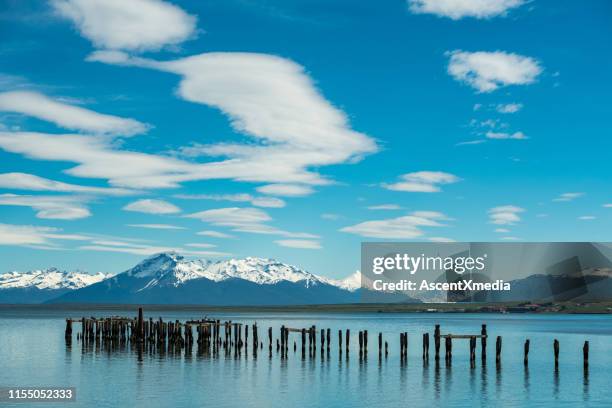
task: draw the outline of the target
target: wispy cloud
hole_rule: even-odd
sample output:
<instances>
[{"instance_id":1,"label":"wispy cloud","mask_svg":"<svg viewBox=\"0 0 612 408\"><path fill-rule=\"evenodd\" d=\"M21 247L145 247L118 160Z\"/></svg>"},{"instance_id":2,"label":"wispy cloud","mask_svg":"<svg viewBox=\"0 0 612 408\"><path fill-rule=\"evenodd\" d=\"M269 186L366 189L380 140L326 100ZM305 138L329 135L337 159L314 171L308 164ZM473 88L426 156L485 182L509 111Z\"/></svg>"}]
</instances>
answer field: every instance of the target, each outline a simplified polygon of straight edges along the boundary
<instances>
[{"instance_id":1,"label":"wispy cloud","mask_svg":"<svg viewBox=\"0 0 612 408\"><path fill-rule=\"evenodd\" d=\"M381 204L383 205L378 205L368 206L367 209L372 210L398 210L402 209L402 207L396 204Z\"/></svg>"},{"instance_id":2,"label":"wispy cloud","mask_svg":"<svg viewBox=\"0 0 612 408\"><path fill-rule=\"evenodd\" d=\"M76 234L64 234L61 229L56 228L28 225L0 224L0 245L21 246L35 246L41 249L54 249L56 245L54 241L59 240L66 240L70 241L81 240L87 240L87 237Z\"/></svg>"},{"instance_id":3,"label":"wispy cloud","mask_svg":"<svg viewBox=\"0 0 612 408\"><path fill-rule=\"evenodd\" d=\"M151 214L173 214L178 213L181 211L179 207L175 206L175 205L163 200L153 199L143 199L132 202L122 208L127 211L139 212Z\"/></svg>"},{"instance_id":4,"label":"wispy cloud","mask_svg":"<svg viewBox=\"0 0 612 408\"><path fill-rule=\"evenodd\" d=\"M484 143L486 143L486 140L482 139L476 139L478 140L473 140L461 142L457 143L456 146L471 145L478 145Z\"/></svg>"},{"instance_id":5,"label":"wispy cloud","mask_svg":"<svg viewBox=\"0 0 612 408\"><path fill-rule=\"evenodd\" d=\"M157 50L165 46L178 44L195 35L197 18L188 14L180 8L168 2L157 0L132 0L128 1L116 0L51 0L51 4L59 15L72 21L83 37L93 42L96 47L112 49L122 49L136 51Z\"/></svg>"},{"instance_id":6,"label":"wispy cloud","mask_svg":"<svg viewBox=\"0 0 612 408\"><path fill-rule=\"evenodd\" d=\"M383 183L382 186L387 189L396 191L415 192L424 192L428 193L441 192L440 185L455 183L461 180L460 178L452 174L438 171L419 171L402 175L399 182L389 184Z\"/></svg>"},{"instance_id":7,"label":"wispy cloud","mask_svg":"<svg viewBox=\"0 0 612 408\"><path fill-rule=\"evenodd\" d=\"M444 225L440 222L449 219L444 214L432 211L417 211L401 217L387 219L366 221L358 224L342 228L340 231L354 234L370 238L403 239L411 239L420 237L424 235L423 227L440 227Z\"/></svg>"},{"instance_id":8,"label":"wispy cloud","mask_svg":"<svg viewBox=\"0 0 612 408\"><path fill-rule=\"evenodd\" d=\"M35 210L37 218L46 219L71 220L86 218L92 215L85 205L88 199L76 196L60 196L28 195L3 194L0 197L0 205L11 206L22 206L29 207Z\"/></svg>"},{"instance_id":9,"label":"wispy cloud","mask_svg":"<svg viewBox=\"0 0 612 408\"><path fill-rule=\"evenodd\" d=\"M0 111L14 112L38 118L53 123L62 128L98 134L103 134L127 136L144 133L151 127L138 121L100 113L52 99L40 93L24 91L0 92Z\"/></svg>"},{"instance_id":10,"label":"wispy cloud","mask_svg":"<svg viewBox=\"0 0 612 408\"><path fill-rule=\"evenodd\" d=\"M287 204L283 200L273 197L254 196L250 194L243 193L241 194L178 194L173 197L181 199L200 200L226 201L235 202L248 202L257 207L280 208L284 207Z\"/></svg>"},{"instance_id":11,"label":"wispy cloud","mask_svg":"<svg viewBox=\"0 0 612 408\"><path fill-rule=\"evenodd\" d=\"M227 208L222 208L207 210L187 215L184 217L198 219L216 226L230 227L233 231L260 234L278 235L295 238L318 238L318 236L307 233L298 233L282 230L267 224L272 219L269 214L262 210L257 208L251 208L229 207Z\"/></svg>"},{"instance_id":12,"label":"wispy cloud","mask_svg":"<svg viewBox=\"0 0 612 408\"><path fill-rule=\"evenodd\" d=\"M563 193L557 197L552 200L552 201L557 202L565 202L572 201L580 197L584 196L584 192L566 192L568 193Z\"/></svg>"},{"instance_id":13,"label":"wispy cloud","mask_svg":"<svg viewBox=\"0 0 612 408\"><path fill-rule=\"evenodd\" d=\"M412 12L418 14L433 14L442 17L446 17L454 20L458 20L462 18L469 17L480 19L487 19L499 16L505 16L510 9L516 8L527 2L525 0L408 0L409 7Z\"/></svg>"},{"instance_id":14,"label":"wispy cloud","mask_svg":"<svg viewBox=\"0 0 612 408\"><path fill-rule=\"evenodd\" d=\"M14 172L8 173L0 174L0 188L25 190L36 191L50 191L57 192L82 193L108 195L115 195L119 196L136 194L137 192L132 190L120 188L99 187L95 187L71 184L40 177L32 174Z\"/></svg>"},{"instance_id":15,"label":"wispy cloud","mask_svg":"<svg viewBox=\"0 0 612 408\"><path fill-rule=\"evenodd\" d=\"M488 211L489 215L490 222L493 224L502 225L512 225L522 220L518 215L526 210L518 206L510 205L505 205L492 208Z\"/></svg>"},{"instance_id":16,"label":"wispy cloud","mask_svg":"<svg viewBox=\"0 0 612 408\"><path fill-rule=\"evenodd\" d=\"M128 226L132 227L150 229L172 230L183 230L187 228L183 227L169 224L128 224Z\"/></svg>"},{"instance_id":17,"label":"wispy cloud","mask_svg":"<svg viewBox=\"0 0 612 408\"><path fill-rule=\"evenodd\" d=\"M333 213L324 213L320 215L322 219L331 220L337 220L341 218L341 215Z\"/></svg>"},{"instance_id":18,"label":"wispy cloud","mask_svg":"<svg viewBox=\"0 0 612 408\"><path fill-rule=\"evenodd\" d=\"M486 133L486 137L489 139L502 140L526 140L529 138L522 132L507 133L505 132L496 132L490 131Z\"/></svg>"},{"instance_id":19,"label":"wispy cloud","mask_svg":"<svg viewBox=\"0 0 612 408\"><path fill-rule=\"evenodd\" d=\"M222 232L210 230L207 230L203 231L197 232L197 235L210 237L215 238L220 238L225 239L234 238L233 236Z\"/></svg>"},{"instance_id":20,"label":"wispy cloud","mask_svg":"<svg viewBox=\"0 0 612 408\"><path fill-rule=\"evenodd\" d=\"M310 240L291 239L279 240L273 241L281 246L285 247L303 249L321 249L322 247L319 241Z\"/></svg>"},{"instance_id":21,"label":"wispy cloud","mask_svg":"<svg viewBox=\"0 0 612 408\"><path fill-rule=\"evenodd\" d=\"M595 220L597 218L596 216L588 215L584 215L577 218L580 220L588 221L592 220Z\"/></svg>"},{"instance_id":22,"label":"wispy cloud","mask_svg":"<svg viewBox=\"0 0 612 408\"><path fill-rule=\"evenodd\" d=\"M524 85L534 83L542 70L539 62L532 58L502 51L488 52L471 52L457 50L447 53L450 57L448 68L448 73L456 80L467 84L482 93L491 92L501 87L513 85Z\"/></svg>"},{"instance_id":23,"label":"wispy cloud","mask_svg":"<svg viewBox=\"0 0 612 408\"><path fill-rule=\"evenodd\" d=\"M500 113L506 114L510 114L515 113L519 111L523 108L523 105L519 103L510 103L506 104L500 104L496 105L496 111Z\"/></svg>"}]
</instances>

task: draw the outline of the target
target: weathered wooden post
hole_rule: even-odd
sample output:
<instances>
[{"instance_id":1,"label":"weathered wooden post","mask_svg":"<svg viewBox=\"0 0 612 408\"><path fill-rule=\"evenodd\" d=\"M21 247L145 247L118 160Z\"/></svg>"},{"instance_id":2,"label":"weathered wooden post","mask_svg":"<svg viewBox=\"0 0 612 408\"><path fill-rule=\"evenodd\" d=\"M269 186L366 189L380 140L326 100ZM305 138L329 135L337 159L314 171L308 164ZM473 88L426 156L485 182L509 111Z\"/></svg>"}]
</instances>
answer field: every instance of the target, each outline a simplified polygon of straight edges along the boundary
<instances>
[{"instance_id":1,"label":"weathered wooden post","mask_svg":"<svg viewBox=\"0 0 612 408\"><path fill-rule=\"evenodd\" d=\"M378 337L378 350L379 358L382 354L382 334L383 333L379 332Z\"/></svg>"},{"instance_id":2,"label":"weathered wooden post","mask_svg":"<svg viewBox=\"0 0 612 408\"><path fill-rule=\"evenodd\" d=\"M588 368L589 362L589 341L585 341L583 347L583 364L584 368Z\"/></svg>"},{"instance_id":3,"label":"weathered wooden post","mask_svg":"<svg viewBox=\"0 0 612 408\"><path fill-rule=\"evenodd\" d=\"M326 340L327 350L328 354L329 354L331 342L331 330L332 329L328 328L326 334Z\"/></svg>"},{"instance_id":4,"label":"weathered wooden post","mask_svg":"<svg viewBox=\"0 0 612 408\"><path fill-rule=\"evenodd\" d=\"M476 338L475 336L471 336L470 339L470 362L473 367L475 365L476 351Z\"/></svg>"},{"instance_id":5,"label":"weathered wooden post","mask_svg":"<svg viewBox=\"0 0 612 408\"><path fill-rule=\"evenodd\" d=\"M440 325L435 325L434 335L435 353L435 359L439 361L440 341Z\"/></svg>"},{"instance_id":6,"label":"weathered wooden post","mask_svg":"<svg viewBox=\"0 0 612 408\"><path fill-rule=\"evenodd\" d=\"M269 350L271 353L272 349L272 327L269 327L268 332L269 346Z\"/></svg>"},{"instance_id":7,"label":"weathered wooden post","mask_svg":"<svg viewBox=\"0 0 612 408\"><path fill-rule=\"evenodd\" d=\"M530 346L530 340L528 339L527 338L524 344L524 365L527 366L528 364L528 358Z\"/></svg>"},{"instance_id":8,"label":"weathered wooden post","mask_svg":"<svg viewBox=\"0 0 612 408\"><path fill-rule=\"evenodd\" d=\"M363 335L362 331L359 331L358 335L359 347L359 351L360 355L362 353L363 343Z\"/></svg>"},{"instance_id":9,"label":"weathered wooden post","mask_svg":"<svg viewBox=\"0 0 612 408\"><path fill-rule=\"evenodd\" d=\"M325 339L325 333L324 329L321 329L320 332L320 338L321 346L321 350L324 351Z\"/></svg>"},{"instance_id":10,"label":"weathered wooden post","mask_svg":"<svg viewBox=\"0 0 612 408\"><path fill-rule=\"evenodd\" d=\"M424 360L428 360L429 356L429 333L424 333L423 336L423 353L422 357Z\"/></svg>"},{"instance_id":11,"label":"weathered wooden post","mask_svg":"<svg viewBox=\"0 0 612 408\"><path fill-rule=\"evenodd\" d=\"M388 343L389 342L385 341L385 358L387 358L388 354Z\"/></svg>"},{"instance_id":12,"label":"weathered wooden post","mask_svg":"<svg viewBox=\"0 0 612 408\"><path fill-rule=\"evenodd\" d=\"M346 329L346 352L347 356L348 356L350 348L349 349L350 343L350 330L348 329Z\"/></svg>"},{"instance_id":13,"label":"weathered wooden post","mask_svg":"<svg viewBox=\"0 0 612 408\"><path fill-rule=\"evenodd\" d=\"M497 336L496 341L496 363L499 364L501 363L501 359L502 343L502 338L501 336Z\"/></svg>"},{"instance_id":14,"label":"weathered wooden post","mask_svg":"<svg viewBox=\"0 0 612 408\"><path fill-rule=\"evenodd\" d=\"M364 352L367 353L368 347L368 332L366 329L363 334L364 340Z\"/></svg>"},{"instance_id":15,"label":"weathered wooden post","mask_svg":"<svg viewBox=\"0 0 612 408\"><path fill-rule=\"evenodd\" d=\"M343 351L342 350L342 331L340 328L338 331L338 336L339 352Z\"/></svg>"},{"instance_id":16,"label":"weathered wooden post","mask_svg":"<svg viewBox=\"0 0 612 408\"><path fill-rule=\"evenodd\" d=\"M72 320L70 319L66 319L65 338L71 338L72 336Z\"/></svg>"},{"instance_id":17,"label":"weathered wooden post","mask_svg":"<svg viewBox=\"0 0 612 408\"><path fill-rule=\"evenodd\" d=\"M560 348L558 339L554 339L553 343L554 357L555 369L558 369L558 362Z\"/></svg>"},{"instance_id":18,"label":"weathered wooden post","mask_svg":"<svg viewBox=\"0 0 612 408\"><path fill-rule=\"evenodd\" d=\"M142 307L139 307L138 312L138 324L137 328L138 332L138 336L137 339L139 342L143 340L144 336L144 332L143 315L143 311Z\"/></svg>"},{"instance_id":19,"label":"weathered wooden post","mask_svg":"<svg viewBox=\"0 0 612 408\"><path fill-rule=\"evenodd\" d=\"M307 329L303 328L301 330L301 342L302 358L306 357L305 356L305 350L306 334L306 330Z\"/></svg>"},{"instance_id":20,"label":"weathered wooden post","mask_svg":"<svg viewBox=\"0 0 612 408\"><path fill-rule=\"evenodd\" d=\"M486 357L487 337L488 337L487 332L487 326L486 324L482 324L481 333L481 357L483 362L486 361Z\"/></svg>"},{"instance_id":21,"label":"weathered wooden post","mask_svg":"<svg viewBox=\"0 0 612 408\"><path fill-rule=\"evenodd\" d=\"M445 338L445 360L449 365L452 361L452 339L450 335Z\"/></svg>"}]
</instances>

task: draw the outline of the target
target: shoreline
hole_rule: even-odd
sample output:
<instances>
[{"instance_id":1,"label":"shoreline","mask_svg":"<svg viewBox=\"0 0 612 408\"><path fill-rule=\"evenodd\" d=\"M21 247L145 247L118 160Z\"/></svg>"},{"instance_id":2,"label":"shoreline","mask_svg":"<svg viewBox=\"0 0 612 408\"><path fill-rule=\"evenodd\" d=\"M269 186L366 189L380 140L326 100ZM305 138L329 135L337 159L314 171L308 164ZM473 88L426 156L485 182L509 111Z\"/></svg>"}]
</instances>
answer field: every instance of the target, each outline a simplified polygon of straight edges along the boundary
<instances>
[{"instance_id":1,"label":"shoreline","mask_svg":"<svg viewBox=\"0 0 612 408\"><path fill-rule=\"evenodd\" d=\"M325 313L422 313L426 314L447 313L455 313L528 314L612 314L612 300L603 302L543 302L537 303L527 302L483 303L459 303L377 304L373 303L302 305L259 305L223 306L192 304L107 304L85 303L43 304L0 304L0 310L132 310L137 310L140 305L149 310L161 310L227 312L245 313L243 312L304 313L320 312Z\"/></svg>"}]
</instances>

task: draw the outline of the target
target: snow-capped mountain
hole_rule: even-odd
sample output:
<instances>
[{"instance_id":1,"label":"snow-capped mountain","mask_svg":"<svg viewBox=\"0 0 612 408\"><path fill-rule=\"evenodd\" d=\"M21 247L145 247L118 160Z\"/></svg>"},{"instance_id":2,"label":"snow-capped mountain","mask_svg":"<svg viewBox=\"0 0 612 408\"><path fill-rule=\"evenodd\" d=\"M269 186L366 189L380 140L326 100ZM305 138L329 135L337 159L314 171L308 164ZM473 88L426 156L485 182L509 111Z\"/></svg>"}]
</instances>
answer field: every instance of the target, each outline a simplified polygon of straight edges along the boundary
<instances>
[{"instance_id":1,"label":"snow-capped mountain","mask_svg":"<svg viewBox=\"0 0 612 408\"><path fill-rule=\"evenodd\" d=\"M216 282L220 282L231 278L242 279L261 285L268 285L286 281L295 283L302 282L307 286L324 283L329 284L337 282L332 280L318 276L294 266L282 263L271 259L248 257L244 259L233 259L215 262L203 260L186 260L181 256L175 253L162 253L148 258L133 268L125 272L129 276L146 279L150 279L146 286L148 288L158 285L168 285L179 286L190 280L204 278ZM341 286L339 282L335 286Z\"/></svg>"},{"instance_id":2,"label":"snow-capped mountain","mask_svg":"<svg viewBox=\"0 0 612 408\"><path fill-rule=\"evenodd\" d=\"M297 267L270 259L249 257L244 259L233 259L215 262L203 260L188 260L175 253L163 253L149 257L134 267L113 277L61 296L51 301L55 303L145 303L178 304L243 305L278 305L301 304L350 303L359 301L358 285L359 275L355 274L344 280L338 281L318 276Z\"/></svg>"},{"instance_id":3,"label":"snow-capped mountain","mask_svg":"<svg viewBox=\"0 0 612 408\"><path fill-rule=\"evenodd\" d=\"M65 293L83 288L101 281L111 276L103 273L89 274L82 272L73 272L61 271L56 268L47 268L49 269L36 270L25 272L12 271L4 274L0 274L0 303L39 303L60 296Z\"/></svg>"},{"instance_id":4,"label":"snow-capped mountain","mask_svg":"<svg viewBox=\"0 0 612 408\"><path fill-rule=\"evenodd\" d=\"M94 274L94 275L82 272L71 272L61 271L56 268L48 268L48 269L28 271L29 272L20 272L14 271L2 274L0 274L0 290L5 289L9 289L33 287L40 289L48 289L52 290L63 289L79 289L101 281L112 275L101 273Z\"/></svg>"}]
</instances>

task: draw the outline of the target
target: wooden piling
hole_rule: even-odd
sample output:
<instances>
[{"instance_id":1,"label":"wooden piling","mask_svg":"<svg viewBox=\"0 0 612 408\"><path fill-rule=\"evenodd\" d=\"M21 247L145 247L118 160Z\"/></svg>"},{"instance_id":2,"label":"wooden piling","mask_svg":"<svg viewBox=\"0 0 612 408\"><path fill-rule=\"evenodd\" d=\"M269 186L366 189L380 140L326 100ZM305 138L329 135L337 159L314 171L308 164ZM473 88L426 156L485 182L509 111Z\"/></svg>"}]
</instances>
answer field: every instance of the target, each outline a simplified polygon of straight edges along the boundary
<instances>
[{"instance_id":1,"label":"wooden piling","mask_svg":"<svg viewBox=\"0 0 612 408\"><path fill-rule=\"evenodd\" d=\"M524 344L524 365L527 366L528 364L528 358L530 347L530 340L528 339L527 338Z\"/></svg>"},{"instance_id":2,"label":"wooden piling","mask_svg":"<svg viewBox=\"0 0 612 408\"><path fill-rule=\"evenodd\" d=\"M501 336L497 336L496 341L496 362L497 364L501 363L501 359L502 343L502 338Z\"/></svg>"},{"instance_id":3,"label":"wooden piling","mask_svg":"<svg viewBox=\"0 0 612 408\"><path fill-rule=\"evenodd\" d=\"M439 361L440 341L440 325L435 325L434 335L435 355L435 359Z\"/></svg>"},{"instance_id":4,"label":"wooden piling","mask_svg":"<svg viewBox=\"0 0 612 408\"><path fill-rule=\"evenodd\" d=\"M487 332L487 326L486 324L482 324L481 333L481 356L483 363L486 359L487 338L488 337Z\"/></svg>"},{"instance_id":5,"label":"wooden piling","mask_svg":"<svg viewBox=\"0 0 612 408\"><path fill-rule=\"evenodd\" d=\"M423 343L422 348L423 346L423 352L422 357L424 360L428 360L429 356L429 333L424 333L423 336Z\"/></svg>"},{"instance_id":6,"label":"wooden piling","mask_svg":"<svg viewBox=\"0 0 612 408\"><path fill-rule=\"evenodd\" d=\"M553 343L554 359L555 368L558 368L558 363L560 347L559 342L557 339L554 339Z\"/></svg>"},{"instance_id":7,"label":"wooden piling","mask_svg":"<svg viewBox=\"0 0 612 408\"><path fill-rule=\"evenodd\" d=\"M587 368L589 364L589 341L585 341L583 347L583 364L584 368Z\"/></svg>"},{"instance_id":8,"label":"wooden piling","mask_svg":"<svg viewBox=\"0 0 612 408\"><path fill-rule=\"evenodd\" d=\"M72 320L70 319L66 319L65 337L67 338L71 338L72 336Z\"/></svg>"}]
</instances>

